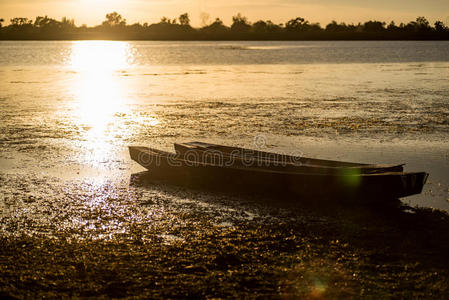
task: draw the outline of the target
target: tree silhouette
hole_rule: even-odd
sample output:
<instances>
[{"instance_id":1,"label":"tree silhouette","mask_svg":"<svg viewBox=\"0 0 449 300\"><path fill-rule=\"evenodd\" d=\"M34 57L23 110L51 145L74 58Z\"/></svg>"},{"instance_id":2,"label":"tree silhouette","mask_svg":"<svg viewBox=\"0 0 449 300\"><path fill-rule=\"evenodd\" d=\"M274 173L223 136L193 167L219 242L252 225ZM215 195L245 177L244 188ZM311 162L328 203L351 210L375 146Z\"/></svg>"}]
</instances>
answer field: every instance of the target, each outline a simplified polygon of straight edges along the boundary
<instances>
[{"instance_id":1,"label":"tree silhouette","mask_svg":"<svg viewBox=\"0 0 449 300\"><path fill-rule=\"evenodd\" d=\"M443 22L439 21L436 21L434 25L436 31L441 33L444 32L448 32L449 30L449 28L445 26Z\"/></svg>"},{"instance_id":2,"label":"tree silhouette","mask_svg":"<svg viewBox=\"0 0 449 300\"><path fill-rule=\"evenodd\" d=\"M415 28L419 31L427 31L431 30L430 24L429 24L428 20L424 17L418 17L416 20L416 24L417 28Z\"/></svg>"},{"instance_id":3,"label":"tree silhouette","mask_svg":"<svg viewBox=\"0 0 449 300\"><path fill-rule=\"evenodd\" d=\"M90 27L84 25L77 27L74 20L64 17L59 21L45 16L39 16L32 20L21 17L13 18L8 26L3 25L4 20L0 18L0 40L22 40L85 39L130 39L153 40L240 40L244 39L255 40L340 40L379 39L396 40L400 39L411 40L415 39L422 40L449 40L449 29L442 21L436 21L432 27L424 16L408 23L397 26L393 21L387 26L385 22L374 20L363 23L353 24L338 23L334 20L323 29L319 23L312 23L301 17L293 18L284 24L275 24L270 21L260 20L252 24L247 19L239 13L233 17L231 27L226 26L221 19L216 18L214 22L201 28L191 28L190 23L190 16L186 13L182 14L177 18L170 19L166 17L161 18L160 22L155 24L137 23L130 25L126 25L126 20L116 12L106 14L106 19L100 26Z\"/></svg>"},{"instance_id":4,"label":"tree silhouette","mask_svg":"<svg viewBox=\"0 0 449 300\"><path fill-rule=\"evenodd\" d=\"M247 18L238 13L237 15L232 18L233 22L232 26L231 24L231 29L232 31L241 32L248 32L251 28L251 26L248 21Z\"/></svg>"},{"instance_id":5,"label":"tree silhouette","mask_svg":"<svg viewBox=\"0 0 449 300\"><path fill-rule=\"evenodd\" d=\"M212 35L221 35L229 31L229 27L225 26L223 22L220 18L216 18L214 22L209 25L205 26L202 29L201 27L201 31Z\"/></svg>"},{"instance_id":6,"label":"tree silhouette","mask_svg":"<svg viewBox=\"0 0 449 300\"><path fill-rule=\"evenodd\" d=\"M37 16L34 22L34 26L38 28L43 28L53 26L58 22L54 19L48 18L48 16L43 17L41 16Z\"/></svg>"},{"instance_id":7,"label":"tree silhouette","mask_svg":"<svg viewBox=\"0 0 449 300\"><path fill-rule=\"evenodd\" d=\"M267 24L265 21L261 20L260 20L256 22L252 25L253 31L258 32L266 32Z\"/></svg>"},{"instance_id":8,"label":"tree silhouette","mask_svg":"<svg viewBox=\"0 0 449 300\"><path fill-rule=\"evenodd\" d=\"M399 29L398 25L397 27L394 21L391 21L389 25L387 26L387 30L392 31L397 31Z\"/></svg>"},{"instance_id":9,"label":"tree silhouette","mask_svg":"<svg viewBox=\"0 0 449 300\"><path fill-rule=\"evenodd\" d=\"M125 26L126 24L126 19L122 19L124 18L119 14L117 12L113 12L106 15L106 22L105 20L102 24L105 26L109 26L111 27L118 26Z\"/></svg>"},{"instance_id":10,"label":"tree silhouette","mask_svg":"<svg viewBox=\"0 0 449 300\"><path fill-rule=\"evenodd\" d=\"M51 33L61 30L62 26L61 22L58 21L47 16L43 17L41 16L37 16L34 22L34 27L40 31L40 32Z\"/></svg>"},{"instance_id":11,"label":"tree silhouette","mask_svg":"<svg viewBox=\"0 0 449 300\"><path fill-rule=\"evenodd\" d=\"M289 31L300 31L305 29L308 24L308 20L307 22L304 18L298 17L296 19L292 19L287 22L285 26L286 30Z\"/></svg>"},{"instance_id":12,"label":"tree silhouette","mask_svg":"<svg viewBox=\"0 0 449 300\"><path fill-rule=\"evenodd\" d=\"M259 20L252 25L252 30L257 33L262 33L277 32L281 30L282 29L281 26L277 25L273 23L269 20L267 21Z\"/></svg>"},{"instance_id":13,"label":"tree silhouette","mask_svg":"<svg viewBox=\"0 0 449 300\"><path fill-rule=\"evenodd\" d=\"M339 24L334 20L326 26L325 30L328 31L332 32L347 31L348 29L345 23L341 23Z\"/></svg>"},{"instance_id":14,"label":"tree silhouette","mask_svg":"<svg viewBox=\"0 0 449 300\"><path fill-rule=\"evenodd\" d=\"M270 20L269 19L266 23L266 27L268 32L277 32L281 30L282 28L282 24L279 25L275 24Z\"/></svg>"},{"instance_id":15,"label":"tree silhouette","mask_svg":"<svg viewBox=\"0 0 449 300\"><path fill-rule=\"evenodd\" d=\"M429 23L425 17L419 17L415 20L417 21L412 21L402 27L403 30L410 31L415 31L422 32L431 31L432 29Z\"/></svg>"},{"instance_id":16,"label":"tree silhouette","mask_svg":"<svg viewBox=\"0 0 449 300\"><path fill-rule=\"evenodd\" d=\"M367 21L369 22L365 22L363 26L363 30L367 32L376 32L383 31L387 28L385 28L386 23L385 22L375 21Z\"/></svg>"},{"instance_id":17,"label":"tree silhouette","mask_svg":"<svg viewBox=\"0 0 449 300\"><path fill-rule=\"evenodd\" d=\"M180 14L179 19L180 25L185 26L189 26L190 24L190 19L188 13L185 13L181 15Z\"/></svg>"},{"instance_id":18,"label":"tree silhouette","mask_svg":"<svg viewBox=\"0 0 449 300\"><path fill-rule=\"evenodd\" d=\"M17 18L10 19L11 25L16 27L18 26L22 26L31 25L32 23L32 21L27 18L19 17L15 17Z\"/></svg>"},{"instance_id":19,"label":"tree silhouette","mask_svg":"<svg viewBox=\"0 0 449 300\"><path fill-rule=\"evenodd\" d=\"M61 21L61 25L62 29L66 30L69 29L75 28L75 23L74 19L68 19L67 17L63 17Z\"/></svg>"},{"instance_id":20,"label":"tree silhouette","mask_svg":"<svg viewBox=\"0 0 449 300\"><path fill-rule=\"evenodd\" d=\"M323 30L320 25L319 23L315 23L311 24L308 21L301 17L297 17L297 18L289 20L285 25L285 30L291 32L296 32L300 31L302 32L309 31L315 31L315 32Z\"/></svg>"}]
</instances>

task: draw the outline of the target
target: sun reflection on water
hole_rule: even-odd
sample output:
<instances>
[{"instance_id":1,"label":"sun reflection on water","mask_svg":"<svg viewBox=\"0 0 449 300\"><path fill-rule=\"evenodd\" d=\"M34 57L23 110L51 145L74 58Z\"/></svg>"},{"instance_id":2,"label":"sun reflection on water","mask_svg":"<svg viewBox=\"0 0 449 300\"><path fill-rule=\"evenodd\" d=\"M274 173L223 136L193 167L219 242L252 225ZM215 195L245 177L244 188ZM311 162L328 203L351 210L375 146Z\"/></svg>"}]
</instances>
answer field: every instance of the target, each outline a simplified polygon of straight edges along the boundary
<instances>
[{"instance_id":1,"label":"sun reflection on water","mask_svg":"<svg viewBox=\"0 0 449 300\"><path fill-rule=\"evenodd\" d=\"M111 140L115 136L122 136L126 134L123 129L115 124L116 115L128 113L125 84L120 79L120 74L129 68L132 57L132 52L128 43L124 42L92 41L83 41L73 43L70 59L69 67L76 72L76 80L73 85L74 103L74 108L78 121L77 125L85 131L84 139L88 142L90 153L89 160L98 161L106 160L111 147Z\"/></svg>"},{"instance_id":2,"label":"sun reflection on water","mask_svg":"<svg viewBox=\"0 0 449 300\"><path fill-rule=\"evenodd\" d=\"M119 72L129 67L128 60L130 55L129 46L127 42L86 41L88 42L77 42L73 45L70 65L79 75L77 83L74 88L74 92L77 102L80 121L84 126L89 126L95 132L99 133L104 131L108 123L112 121L113 113L122 112L126 108L123 88L118 81Z\"/></svg>"},{"instance_id":3,"label":"sun reflection on water","mask_svg":"<svg viewBox=\"0 0 449 300\"><path fill-rule=\"evenodd\" d=\"M126 42L96 41L83 41L79 42L74 42L72 49L70 60L70 64L76 71L85 71L89 73L106 73L115 71L129 67L129 63L132 59L132 53L130 50L130 45Z\"/></svg>"}]
</instances>

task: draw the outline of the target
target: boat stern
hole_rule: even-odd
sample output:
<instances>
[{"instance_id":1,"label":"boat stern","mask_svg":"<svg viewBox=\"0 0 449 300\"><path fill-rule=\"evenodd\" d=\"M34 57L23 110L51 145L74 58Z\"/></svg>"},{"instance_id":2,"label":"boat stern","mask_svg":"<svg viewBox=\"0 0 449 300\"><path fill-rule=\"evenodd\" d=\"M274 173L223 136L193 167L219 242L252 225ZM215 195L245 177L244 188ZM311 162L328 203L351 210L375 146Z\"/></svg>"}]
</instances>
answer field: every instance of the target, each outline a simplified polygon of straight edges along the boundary
<instances>
[{"instance_id":1,"label":"boat stern","mask_svg":"<svg viewBox=\"0 0 449 300\"><path fill-rule=\"evenodd\" d=\"M419 172L417 173L411 173L405 174L401 176L402 186L402 192L400 196L400 197L404 197L419 194L422 192L424 186L427 181L429 174L424 172Z\"/></svg>"}]
</instances>

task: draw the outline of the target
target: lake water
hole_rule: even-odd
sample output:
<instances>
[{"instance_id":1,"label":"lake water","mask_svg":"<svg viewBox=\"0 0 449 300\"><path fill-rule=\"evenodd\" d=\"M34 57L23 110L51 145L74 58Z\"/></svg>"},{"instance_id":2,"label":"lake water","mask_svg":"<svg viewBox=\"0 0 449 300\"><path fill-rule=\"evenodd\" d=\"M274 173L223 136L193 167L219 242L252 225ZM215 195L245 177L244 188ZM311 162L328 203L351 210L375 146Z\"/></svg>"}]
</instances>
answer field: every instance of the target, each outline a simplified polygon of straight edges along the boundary
<instances>
[{"instance_id":1,"label":"lake water","mask_svg":"<svg viewBox=\"0 0 449 300\"><path fill-rule=\"evenodd\" d=\"M422 195L402 199L407 203L449 210L449 42L385 42L379 41L335 42L110 42L106 41L52 42L5 42L0 43L0 204L2 210L2 232L11 231L12 224L22 224L13 232L50 230L46 226L78 227L83 221L76 216L78 211L104 202L105 194L123 198L140 191L128 186L130 174L144 170L129 159L127 145L149 145L170 150L174 141L200 140L255 148L254 139L263 140L265 149L286 153L299 151L306 156L378 163L406 163L407 171L427 171L431 175ZM183 195L183 199L201 205L193 196ZM162 191L152 191L157 198L169 197ZM127 200L144 199L146 193ZM56 218L64 210L65 218ZM179 197L172 197L170 201L180 201Z\"/></svg>"}]
</instances>

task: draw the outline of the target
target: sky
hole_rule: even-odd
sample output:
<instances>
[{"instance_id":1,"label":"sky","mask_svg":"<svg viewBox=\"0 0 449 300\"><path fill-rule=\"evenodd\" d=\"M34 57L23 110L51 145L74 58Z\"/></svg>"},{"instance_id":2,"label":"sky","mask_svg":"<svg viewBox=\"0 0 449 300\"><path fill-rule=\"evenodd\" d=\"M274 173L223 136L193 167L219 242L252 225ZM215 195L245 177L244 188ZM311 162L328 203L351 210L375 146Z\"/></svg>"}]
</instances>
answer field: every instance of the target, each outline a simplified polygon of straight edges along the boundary
<instances>
[{"instance_id":1,"label":"sky","mask_svg":"<svg viewBox=\"0 0 449 300\"><path fill-rule=\"evenodd\" d=\"M71 19L75 19L76 25L86 24L90 26L99 24L104 20L107 13L116 11L126 18L128 24L139 22L157 23L162 16L174 18L185 12L190 14L192 26L197 27L211 22L218 17L222 19L224 23L230 25L232 20L232 16L239 12L253 22L261 19L270 20L276 23L284 23L290 19L300 16L312 22L318 22L323 26L334 20L339 22L356 23L371 20L377 20L389 22L393 20L397 23L413 21L418 16L425 16L432 24L438 19L449 25L449 0L303 0L196 0L0 0L0 18L5 19L7 25L12 17L26 17L32 19L39 15L47 15L58 20L65 16Z\"/></svg>"}]
</instances>

